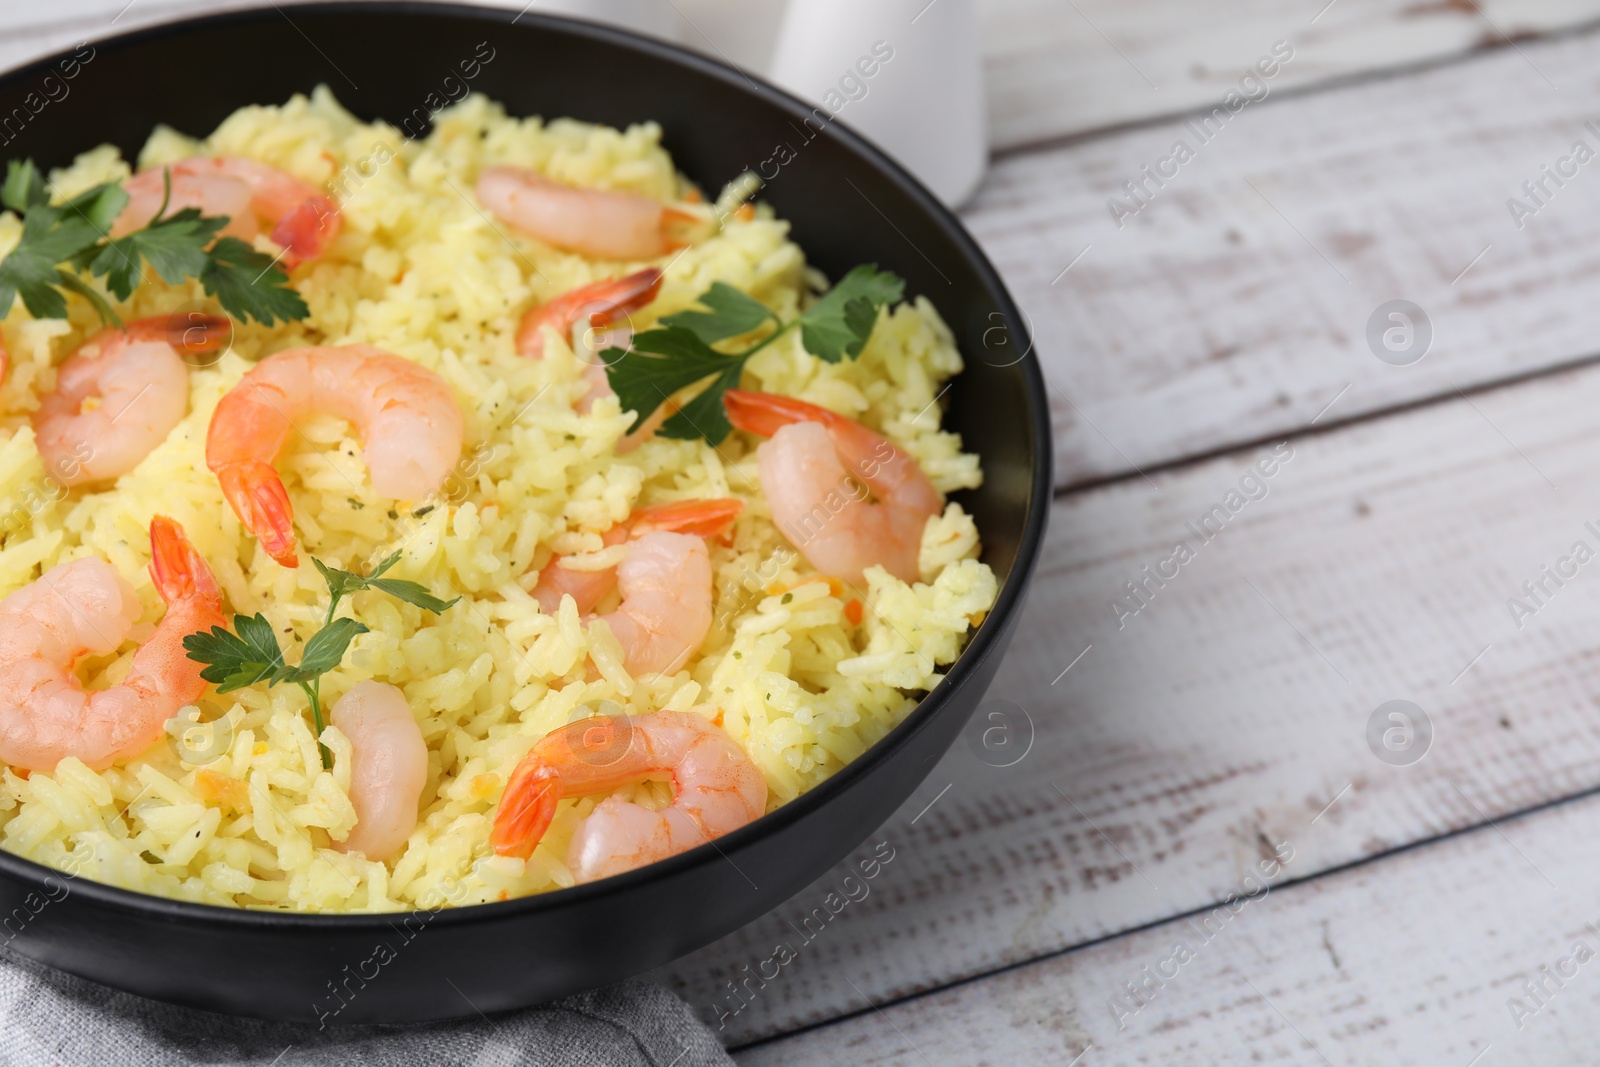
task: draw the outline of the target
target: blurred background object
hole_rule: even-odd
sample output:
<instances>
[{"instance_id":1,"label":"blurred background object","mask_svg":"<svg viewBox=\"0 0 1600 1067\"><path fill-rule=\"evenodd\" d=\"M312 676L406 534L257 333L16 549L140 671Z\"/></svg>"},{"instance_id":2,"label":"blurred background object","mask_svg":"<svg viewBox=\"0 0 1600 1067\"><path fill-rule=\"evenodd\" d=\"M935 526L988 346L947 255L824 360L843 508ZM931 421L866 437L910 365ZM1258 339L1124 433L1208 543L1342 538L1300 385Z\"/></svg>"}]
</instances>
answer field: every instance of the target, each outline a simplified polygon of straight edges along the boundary
<instances>
[{"instance_id":1,"label":"blurred background object","mask_svg":"<svg viewBox=\"0 0 1600 1067\"><path fill-rule=\"evenodd\" d=\"M688 46L770 80L870 138L923 181L946 204L959 207L976 189L988 164L984 84L974 0L694 0L539 0L531 10L607 22Z\"/></svg>"},{"instance_id":2,"label":"blurred background object","mask_svg":"<svg viewBox=\"0 0 1600 1067\"><path fill-rule=\"evenodd\" d=\"M681 43L756 74L764 74L771 60L779 28L788 4L787 0L673 0L687 25Z\"/></svg>"},{"instance_id":3,"label":"blurred background object","mask_svg":"<svg viewBox=\"0 0 1600 1067\"><path fill-rule=\"evenodd\" d=\"M807 0L788 4L768 72L774 83L818 105L875 141L932 189L948 205L959 206L975 191L987 163L983 78L978 48L977 22L972 0Z\"/></svg>"},{"instance_id":4,"label":"blurred background object","mask_svg":"<svg viewBox=\"0 0 1600 1067\"><path fill-rule=\"evenodd\" d=\"M563 15L617 25L666 40L676 42L681 39L684 19L675 6L665 0L538 0L528 8L544 14Z\"/></svg>"}]
</instances>

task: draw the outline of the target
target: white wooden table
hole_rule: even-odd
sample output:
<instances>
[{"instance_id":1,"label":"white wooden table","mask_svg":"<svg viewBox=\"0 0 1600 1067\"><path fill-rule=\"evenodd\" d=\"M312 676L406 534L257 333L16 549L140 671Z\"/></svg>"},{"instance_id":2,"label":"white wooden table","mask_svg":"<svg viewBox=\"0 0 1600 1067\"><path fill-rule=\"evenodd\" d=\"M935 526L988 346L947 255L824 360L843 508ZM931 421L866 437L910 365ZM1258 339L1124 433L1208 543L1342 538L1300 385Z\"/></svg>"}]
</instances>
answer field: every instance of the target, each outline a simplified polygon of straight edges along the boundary
<instances>
[{"instance_id":1,"label":"white wooden table","mask_svg":"<svg viewBox=\"0 0 1600 1067\"><path fill-rule=\"evenodd\" d=\"M1600 152L1599 0L983 0L995 166L965 217L1031 317L1056 419L1058 492L1047 551L1014 647L990 697L1019 706L1033 726L1032 750L1012 767L991 767L960 744L874 840L895 850L863 899L826 914L842 868L755 924L659 973L721 1030L742 1064L1437 1064L1446 1067L1594 1062L1600 1020L1600 862L1600 561L1577 565L1575 542L1600 552L1600 161L1553 182L1577 140ZM205 5L184 0L69 0L0 13L0 63ZM1380 361L1366 337L1374 310L1398 298L1424 309L1434 340L1421 362ZM1193 127L1280 40L1294 56L1204 145ZM1183 138L1196 152L1120 229L1106 203ZM1432 736L1389 734L1368 725L1388 700L1412 701ZM751 977L782 940L799 949L770 982ZM1250 481L1251 464L1277 451L1272 476ZM1539 209L1516 223L1508 197ZM1185 539L1194 558L1165 564Z\"/></svg>"}]
</instances>

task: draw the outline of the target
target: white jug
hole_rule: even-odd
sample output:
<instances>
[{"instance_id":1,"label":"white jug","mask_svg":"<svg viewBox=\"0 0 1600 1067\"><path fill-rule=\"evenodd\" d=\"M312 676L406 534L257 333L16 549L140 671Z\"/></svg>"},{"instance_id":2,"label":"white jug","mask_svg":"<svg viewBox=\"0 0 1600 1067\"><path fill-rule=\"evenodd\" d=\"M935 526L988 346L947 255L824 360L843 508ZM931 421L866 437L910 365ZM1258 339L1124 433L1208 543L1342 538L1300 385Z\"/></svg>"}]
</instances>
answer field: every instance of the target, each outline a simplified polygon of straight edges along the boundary
<instances>
[{"instance_id":1,"label":"white jug","mask_svg":"<svg viewBox=\"0 0 1600 1067\"><path fill-rule=\"evenodd\" d=\"M657 0L664 4L671 2L686 23L681 42L705 54L761 77L768 71L779 24L785 9L785 0Z\"/></svg>"},{"instance_id":2,"label":"white jug","mask_svg":"<svg viewBox=\"0 0 1600 1067\"><path fill-rule=\"evenodd\" d=\"M678 42L684 38L683 22L679 12L669 0L535 0L526 9L534 13L561 15L617 25L668 41Z\"/></svg>"},{"instance_id":3,"label":"white jug","mask_svg":"<svg viewBox=\"0 0 1600 1067\"><path fill-rule=\"evenodd\" d=\"M769 74L770 80L820 107L877 143L954 208L974 193L987 164L985 103L974 0L790 0L780 27Z\"/></svg>"}]
</instances>

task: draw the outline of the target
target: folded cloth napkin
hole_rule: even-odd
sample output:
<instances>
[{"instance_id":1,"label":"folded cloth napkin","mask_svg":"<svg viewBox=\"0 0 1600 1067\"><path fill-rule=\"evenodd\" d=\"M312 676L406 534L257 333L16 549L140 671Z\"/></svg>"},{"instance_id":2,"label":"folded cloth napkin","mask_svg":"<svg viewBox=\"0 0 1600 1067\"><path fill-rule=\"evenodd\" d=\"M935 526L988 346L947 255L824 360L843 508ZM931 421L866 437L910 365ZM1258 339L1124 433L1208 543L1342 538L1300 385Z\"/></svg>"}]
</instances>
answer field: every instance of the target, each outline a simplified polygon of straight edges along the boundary
<instances>
[{"instance_id":1,"label":"folded cloth napkin","mask_svg":"<svg viewBox=\"0 0 1600 1067\"><path fill-rule=\"evenodd\" d=\"M461 1067L509 1067L526 1064L556 1067L730 1067L733 1063L714 1036L682 1000L660 987L632 980L518 1012L424 1025L315 1027L242 1019L169 1005L117 991L6 953L0 955L0 1064L4 1067L145 1067L149 1065L211 1065L368 1067L454 1065Z\"/></svg>"}]
</instances>

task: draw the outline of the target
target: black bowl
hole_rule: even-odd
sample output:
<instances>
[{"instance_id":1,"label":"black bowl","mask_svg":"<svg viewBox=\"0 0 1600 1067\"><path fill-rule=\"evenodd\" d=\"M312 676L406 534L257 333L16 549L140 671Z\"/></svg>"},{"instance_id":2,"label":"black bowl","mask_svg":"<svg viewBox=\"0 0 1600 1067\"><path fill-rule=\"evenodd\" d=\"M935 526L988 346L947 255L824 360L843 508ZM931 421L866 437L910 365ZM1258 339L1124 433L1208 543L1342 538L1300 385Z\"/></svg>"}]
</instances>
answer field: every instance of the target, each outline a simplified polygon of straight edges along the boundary
<instances>
[{"instance_id":1,"label":"black bowl","mask_svg":"<svg viewBox=\"0 0 1600 1067\"><path fill-rule=\"evenodd\" d=\"M874 261L906 277L909 294L927 294L953 329L969 365L950 391L948 421L983 458L984 487L958 496L983 532L984 558L1003 581L999 600L945 680L885 739L815 790L712 844L615 878L530 898L399 916L262 913L182 903L61 876L37 864L0 851L0 911L11 947L46 964L142 995L231 1013L313 1022L337 1008L337 1023L420 1021L523 1006L636 974L695 949L777 907L845 856L906 799L959 734L1000 664L1042 541L1051 497L1051 442L1043 382L1021 315L993 269L963 227L916 181L864 140L788 95L698 55L610 28L534 15L432 4L339 4L272 8L180 22L122 36L30 65L0 78L2 154L58 167L90 147L110 141L132 158L158 121L203 136L240 105L279 102L325 81L356 114L423 134L429 111L470 88L503 102L512 114L572 117L617 126L655 119L679 168L710 191L748 168L770 178L764 193L813 263L833 278L857 263Z\"/></svg>"}]
</instances>

